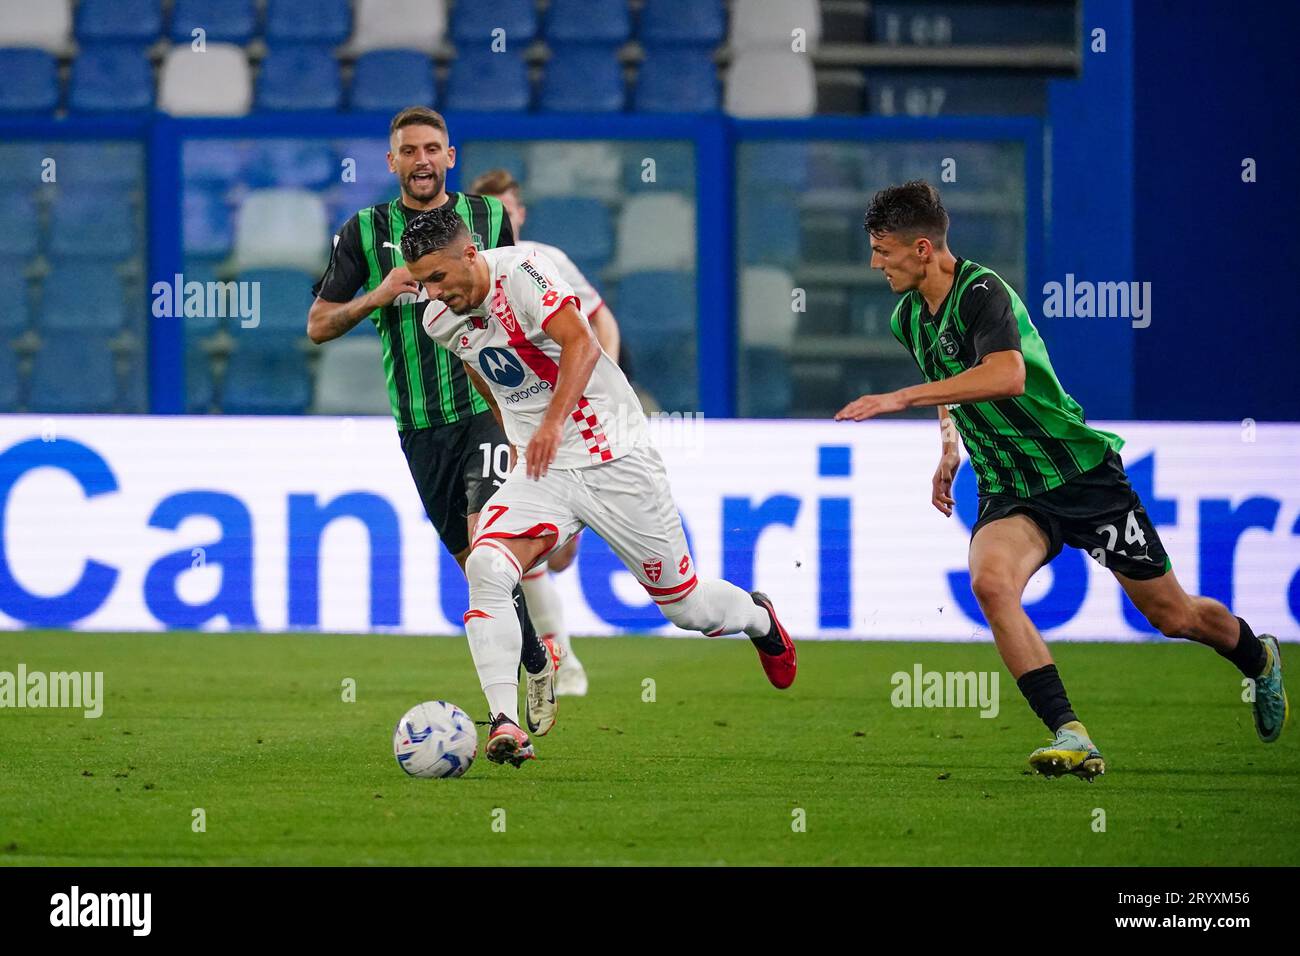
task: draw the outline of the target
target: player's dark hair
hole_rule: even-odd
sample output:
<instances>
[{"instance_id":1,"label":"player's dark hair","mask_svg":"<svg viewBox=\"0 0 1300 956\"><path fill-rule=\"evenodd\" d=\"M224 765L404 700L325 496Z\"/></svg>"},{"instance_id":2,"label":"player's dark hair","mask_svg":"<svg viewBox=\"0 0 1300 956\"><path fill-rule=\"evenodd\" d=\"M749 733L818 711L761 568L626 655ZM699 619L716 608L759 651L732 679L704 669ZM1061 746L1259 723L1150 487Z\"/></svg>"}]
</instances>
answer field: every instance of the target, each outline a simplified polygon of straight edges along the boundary
<instances>
[{"instance_id":1,"label":"player's dark hair","mask_svg":"<svg viewBox=\"0 0 1300 956\"><path fill-rule=\"evenodd\" d=\"M874 195L866 211L863 227L869 235L876 236L893 233L914 237L925 236L938 248L945 247L949 218L937 189L924 180L915 180L881 190Z\"/></svg>"},{"instance_id":2,"label":"player's dark hair","mask_svg":"<svg viewBox=\"0 0 1300 956\"><path fill-rule=\"evenodd\" d=\"M468 237L468 231L462 219L451 205L432 209L421 213L411 220L403 233L400 245L403 258L408 262L413 262L430 253L444 249L460 236Z\"/></svg>"},{"instance_id":3,"label":"player's dark hair","mask_svg":"<svg viewBox=\"0 0 1300 956\"><path fill-rule=\"evenodd\" d=\"M390 138L397 130L410 125L428 125L440 130L446 135L449 135L446 123L441 114L430 108L422 106L412 106L403 109L394 116L390 124Z\"/></svg>"}]
</instances>

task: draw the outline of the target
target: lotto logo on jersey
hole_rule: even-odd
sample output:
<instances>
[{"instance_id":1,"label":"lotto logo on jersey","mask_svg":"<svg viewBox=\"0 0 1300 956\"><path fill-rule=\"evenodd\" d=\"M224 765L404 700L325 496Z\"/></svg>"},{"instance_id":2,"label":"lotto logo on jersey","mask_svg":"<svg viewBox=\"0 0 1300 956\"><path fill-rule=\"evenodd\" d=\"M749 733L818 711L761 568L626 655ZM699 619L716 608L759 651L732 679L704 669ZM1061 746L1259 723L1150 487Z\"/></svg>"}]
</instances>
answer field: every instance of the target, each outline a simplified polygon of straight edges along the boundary
<instances>
[{"instance_id":1,"label":"lotto logo on jersey","mask_svg":"<svg viewBox=\"0 0 1300 956\"><path fill-rule=\"evenodd\" d=\"M525 372L520 360L507 349L488 347L480 351L479 363L483 374L492 382L505 388L513 388L518 386L525 380Z\"/></svg>"},{"instance_id":2,"label":"lotto logo on jersey","mask_svg":"<svg viewBox=\"0 0 1300 956\"><path fill-rule=\"evenodd\" d=\"M643 562L643 570L651 582L657 583L660 579L662 571L662 559L657 559L652 561L647 560Z\"/></svg>"}]
</instances>

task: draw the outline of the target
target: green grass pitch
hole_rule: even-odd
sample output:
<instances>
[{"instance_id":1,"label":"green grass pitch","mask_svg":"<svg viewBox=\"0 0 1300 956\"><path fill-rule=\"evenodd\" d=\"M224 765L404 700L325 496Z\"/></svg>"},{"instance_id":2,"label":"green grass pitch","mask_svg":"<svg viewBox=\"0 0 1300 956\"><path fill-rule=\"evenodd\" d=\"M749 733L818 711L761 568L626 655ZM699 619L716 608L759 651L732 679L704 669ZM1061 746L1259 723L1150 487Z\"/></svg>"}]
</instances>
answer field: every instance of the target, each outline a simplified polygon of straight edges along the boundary
<instances>
[{"instance_id":1,"label":"green grass pitch","mask_svg":"<svg viewBox=\"0 0 1300 956\"><path fill-rule=\"evenodd\" d=\"M368 864L538 864L1295 865L1300 862L1300 733L1293 727L1271 747L1257 741L1235 670L1206 649L1180 644L1056 645L1055 653L1075 705L1108 759L1109 772L1094 784L1027 776L1025 758L1046 736L1003 671L998 717L984 720L975 710L894 708L889 677L898 670L1001 670L992 645L802 642L796 686L780 693L768 686L745 640L587 639L576 642L592 682L588 698L563 698L557 729L537 742L540 759L519 770L490 764L480 755L466 777L451 781L407 779L391 756L391 730L403 711L423 699L448 698L481 719L485 711L464 638L288 635L95 635L38 632L0 634L0 671L103 671L106 704L99 720L70 710L0 709L0 863L9 865ZM344 678L356 681L356 702L343 701ZM205 811L206 832L193 832L194 809Z\"/></svg>"}]
</instances>

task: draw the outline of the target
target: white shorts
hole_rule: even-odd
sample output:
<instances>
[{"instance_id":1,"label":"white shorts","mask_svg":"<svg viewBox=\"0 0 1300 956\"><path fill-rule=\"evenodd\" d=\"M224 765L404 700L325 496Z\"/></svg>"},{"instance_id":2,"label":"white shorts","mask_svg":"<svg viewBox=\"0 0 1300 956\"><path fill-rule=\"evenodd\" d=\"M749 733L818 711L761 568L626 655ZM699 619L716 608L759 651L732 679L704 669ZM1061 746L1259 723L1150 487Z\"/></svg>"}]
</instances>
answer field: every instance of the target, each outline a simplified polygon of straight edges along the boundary
<instances>
[{"instance_id":1,"label":"white shorts","mask_svg":"<svg viewBox=\"0 0 1300 956\"><path fill-rule=\"evenodd\" d=\"M522 459L482 509L472 545L491 544L493 539L554 537L552 545L536 560L539 565L549 554L587 526L605 540L658 605L671 604L688 596L698 582L661 456L654 448L640 447L615 460L579 469L551 469L539 480L528 479ZM531 569L520 568L521 575Z\"/></svg>"}]
</instances>

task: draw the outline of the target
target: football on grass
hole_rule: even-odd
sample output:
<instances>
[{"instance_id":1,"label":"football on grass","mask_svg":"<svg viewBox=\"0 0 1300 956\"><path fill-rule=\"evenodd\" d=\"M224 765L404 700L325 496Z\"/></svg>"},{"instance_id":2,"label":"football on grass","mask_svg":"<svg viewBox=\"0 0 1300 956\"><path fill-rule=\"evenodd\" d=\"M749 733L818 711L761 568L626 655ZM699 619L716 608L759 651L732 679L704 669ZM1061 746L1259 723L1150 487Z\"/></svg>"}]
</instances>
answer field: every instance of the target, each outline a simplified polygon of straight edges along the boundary
<instances>
[{"instance_id":1,"label":"football on grass","mask_svg":"<svg viewBox=\"0 0 1300 956\"><path fill-rule=\"evenodd\" d=\"M429 778L452 778L461 776L468 771L477 753L477 730L471 718L457 706L445 701L429 701L416 705L402 717L394 731L393 746L397 762L408 775Z\"/></svg>"}]
</instances>

